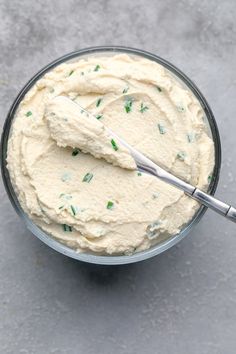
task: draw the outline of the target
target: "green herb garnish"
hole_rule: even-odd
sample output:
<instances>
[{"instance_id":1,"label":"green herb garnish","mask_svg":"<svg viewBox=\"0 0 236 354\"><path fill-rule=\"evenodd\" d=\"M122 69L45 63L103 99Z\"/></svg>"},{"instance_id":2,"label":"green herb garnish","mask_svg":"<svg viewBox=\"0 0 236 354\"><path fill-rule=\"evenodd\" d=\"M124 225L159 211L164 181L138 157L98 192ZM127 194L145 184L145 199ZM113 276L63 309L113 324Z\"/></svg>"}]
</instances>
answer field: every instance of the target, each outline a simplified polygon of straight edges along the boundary
<instances>
[{"instance_id":1,"label":"green herb garnish","mask_svg":"<svg viewBox=\"0 0 236 354\"><path fill-rule=\"evenodd\" d=\"M72 205L70 205L71 210L73 215L76 215L77 213L76 207L75 207Z\"/></svg>"},{"instance_id":2,"label":"green herb garnish","mask_svg":"<svg viewBox=\"0 0 236 354\"><path fill-rule=\"evenodd\" d=\"M63 209L64 207L64 205L63 205L59 207L59 209Z\"/></svg>"},{"instance_id":3,"label":"green herb garnish","mask_svg":"<svg viewBox=\"0 0 236 354\"><path fill-rule=\"evenodd\" d=\"M158 86L156 86L156 87L159 92L162 92L162 89Z\"/></svg>"},{"instance_id":4,"label":"green herb garnish","mask_svg":"<svg viewBox=\"0 0 236 354\"><path fill-rule=\"evenodd\" d=\"M193 133L188 133L187 135L187 139L189 143L193 142L195 137L195 134Z\"/></svg>"},{"instance_id":5,"label":"green herb garnish","mask_svg":"<svg viewBox=\"0 0 236 354\"><path fill-rule=\"evenodd\" d=\"M209 184L212 180L212 175L209 175L208 178L208 182Z\"/></svg>"},{"instance_id":6,"label":"green herb garnish","mask_svg":"<svg viewBox=\"0 0 236 354\"><path fill-rule=\"evenodd\" d=\"M62 226L64 231L67 232L72 232L72 227L66 224L63 224Z\"/></svg>"},{"instance_id":7,"label":"green herb garnish","mask_svg":"<svg viewBox=\"0 0 236 354\"><path fill-rule=\"evenodd\" d=\"M165 134L166 132L166 130L164 126L158 123L158 126L160 134Z\"/></svg>"},{"instance_id":8,"label":"green herb garnish","mask_svg":"<svg viewBox=\"0 0 236 354\"><path fill-rule=\"evenodd\" d=\"M87 173L83 178L82 182L86 182L89 183L93 177L93 174L91 173Z\"/></svg>"},{"instance_id":9,"label":"green herb garnish","mask_svg":"<svg viewBox=\"0 0 236 354\"><path fill-rule=\"evenodd\" d=\"M24 115L27 117L31 116L33 114L31 113L33 112L29 111Z\"/></svg>"},{"instance_id":10,"label":"green herb garnish","mask_svg":"<svg viewBox=\"0 0 236 354\"><path fill-rule=\"evenodd\" d=\"M96 72L100 69L100 65L96 65L96 67L94 69L95 73Z\"/></svg>"},{"instance_id":11,"label":"green herb garnish","mask_svg":"<svg viewBox=\"0 0 236 354\"><path fill-rule=\"evenodd\" d=\"M72 178L71 177L70 173L66 172L62 175L61 180L64 182L68 181Z\"/></svg>"},{"instance_id":12,"label":"green herb garnish","mask_svg":"<svg viewBox=\"0 0 236 354\"><path fill-rule=\"evenodd\" d=\"M72 199L72 196L68 194L62 193L59 195L59 199L60 198L64 197L62 198L67 200Z\"/></svg>"},{"instance_id":13,"label":"green herb garnish","mask_svg":"<svg viewBox=\"0 0 236 354\"><path fill-rule=\"evenodd\" d=\"M147 235L148 238L151 239L155 238L159 235L157 227L162 223L158 221L157 221L153 223L148 226Z\"/></svg>"},{"instance_id":14,"label":"green herb garnish","mask_svg":"<svg viewBox=\"0 0 236 354\"><path fill-rule=\"evenodd\" d=\"M96 115L96 119L98 119L98 120L102 118L103 116L101 113L100 115Z\"/></svg>"},{"instance_id":15,"label":"green herb garnish","mask_svg":"<svg viewBox=\"0 0 236 354\"><path fill-rule=\"evenodd\" d=\"M137 172L138 177L139 176L142 176L142 173L141 172Z\"/></svg>"},{"instance_id":16,"label":"green herb garnish","mask_svg":"<svg viewBox=\"0 0 236 354\"><path fill-rule=\"evenodd\" d=\"M127 99L129 100L126 100L124 108L125 108L126 113L132 112L131 111L132 107L132 103L133 103L132 99Z\"/></svg>"},{"instance_id":17,"label":"green herb garnish","mask_svg":"<svg viewBox=\"0 0 236 354\"><path fill-rule=\"evenodd\" d=\"M185 107L180 104L181 105L179 105L176 107L179 112L185 112Z\"/></svg>"},{"instance_id":18,"label":"green herb garnish","mask_svg":"<svg viewBox=\"0 0 236 354\"><path fill-rule=\"evenodd\" d=\"M96 107L99 107L101 103L102 99L103 98L99 98L96 103Z\"/></svg>"},{"instance_id":19,"label":"green herb garnish","mask_svg":"<svg viewBox=\"0 0 236 354\"><path fill-rule=\"evenodd\" d=\"M129 87L127 87L123 90L123 94L127 93L129 89Z\"/></svg>"},{"instance_id":20,"label":"green herb garnish","mask_svg":"<svg viewBox=\"0 0 236 354\"><path fill-rule=\"evenodd\" d=\"M184 161L186 156L185 152L180 152L177 154L177 158L182 161Z\"/></svg>"},{"instance_id":21,"label":"green herb garnish","mask_svg":"<svg viewBox=\"0 0 236 354\"><path fill-rule=\"evenodd\" d=\"M123 254L125 256L129 256L133 254L134 254L134 252L138 249L135 247L133 247L129 249L124 251Z\"/></svg>"},{"instance_id":22,"label":"green herb garnish","mask_svg":"<svg viewBox=\"0 0 236 354\"><path fill-rule=\"evenodd\" d=\"M77 148L75 148L72 152L72 156L75 156L79 154L80 150Z\"/></svg>"},{"instance_id":23,"label":"green herb garnish","mask_svg":"<svg viewBox=\"0 0 236 354\"><path fill-rule=\"evenodd\" d=\"M108 209L112 209L114 205L114 204L112 201L108 201L106 209L107 208Z\"/></svg>"},{"instance_id":24,"label":"green herb garnish","mask_svg":"<svg viewBox=\"0 0 236 354\"><path fill-rule=\"evenodd\" d=\"M81 72L82 77L84 74L84 72Z\"/></svg>"},{"instance_id":25,"label":"green herb garnish","mask_svg":"<svg viewBox=\"0 0 236 354\"><path fill-rule=\"evenodd\" d=\"M114 139L111 139L111 144L114 150L117 151L118 149L118 147Z\"/></svg>"},{"instance_id":26,"label":"green herb garnish","mask_svg":"<svg viewBox=\"0 0 236 354\"><path fill-rule=\"evenodd\" d=\"M143 103L141 103L141 105L140 112L143 113L147 110L149 109L146 105L145 107Z\"/></svg>"},{"instance_id":27,"label":"green herb garnish","mask_svg":"<svg viewBox=\"0 0 236 354\"><path fill-rule=\"evenodd\" d=\"M68 76L71 76L74 72L74 70L71 70Z\"/></svg>"}]
</instances>

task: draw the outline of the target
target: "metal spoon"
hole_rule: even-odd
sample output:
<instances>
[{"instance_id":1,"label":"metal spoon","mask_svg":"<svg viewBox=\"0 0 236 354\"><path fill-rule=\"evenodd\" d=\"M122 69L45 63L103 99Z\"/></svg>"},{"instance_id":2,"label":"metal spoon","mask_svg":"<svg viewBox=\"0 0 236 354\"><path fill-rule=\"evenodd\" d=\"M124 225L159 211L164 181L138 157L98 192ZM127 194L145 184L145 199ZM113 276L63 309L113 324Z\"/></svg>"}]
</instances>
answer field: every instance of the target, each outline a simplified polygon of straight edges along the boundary
<instances>
[{"instance_id":1,"label":"metal spoon","mask_svg":"<svg viewBox=\"0 0 236 354\"><path fill-rule=\"evenodd\" d=\"M131 155L135 161L137 166L138 170L142 172L148 173L159 178L164 181L176 187L185 192L185 194L196 200L207 207L208 207L232 221L236 222L236 209L233 207L204 192L197 188L185 182L179 178L168 172L156 164L148 158L131 146L124 140L118 136L111 130L106 127L105 128L112 138L113 138L128 149ZM90 116L97 118L93 114L88 111L83 107L76 102L75 102L78 106Z\"/></svg>"}]
</instances>

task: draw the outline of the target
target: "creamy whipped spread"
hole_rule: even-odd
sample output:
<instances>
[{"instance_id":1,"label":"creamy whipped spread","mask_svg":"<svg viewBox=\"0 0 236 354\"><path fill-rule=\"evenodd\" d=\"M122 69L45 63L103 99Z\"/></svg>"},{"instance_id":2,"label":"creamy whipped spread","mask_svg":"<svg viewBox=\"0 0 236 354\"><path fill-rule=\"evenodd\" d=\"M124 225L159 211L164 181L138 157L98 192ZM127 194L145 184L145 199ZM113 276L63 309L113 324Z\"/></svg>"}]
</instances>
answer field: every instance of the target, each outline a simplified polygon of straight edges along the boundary
<instances>
[{"instance_id":1,"label":"creamy whipped spread","mask_svg":"<svg viewBox=\"0 0 236 354\"><path fill-rule=\"evenodd\" d=\"M109 128L153 161L179 177L203 190L207 190L211 178L214 165L214 146L204 119L204 113L199 103L190 91L185 88L162 66L150 60L121 54L112 56L94 57L60 65L49 72L32 87L21 102L14 120L8 145L7 161L12 183L22 207L31 219L42 229L59 241L81 252L104 254L131 254L148 248L179 233L184 226L191 220L198 209L199 204L179 190L152 176L138 172L133 159L127 150L110 137L105 127ZM79 106L92 113L94 118L89 117Z\"/></svg>"}]
</instances>

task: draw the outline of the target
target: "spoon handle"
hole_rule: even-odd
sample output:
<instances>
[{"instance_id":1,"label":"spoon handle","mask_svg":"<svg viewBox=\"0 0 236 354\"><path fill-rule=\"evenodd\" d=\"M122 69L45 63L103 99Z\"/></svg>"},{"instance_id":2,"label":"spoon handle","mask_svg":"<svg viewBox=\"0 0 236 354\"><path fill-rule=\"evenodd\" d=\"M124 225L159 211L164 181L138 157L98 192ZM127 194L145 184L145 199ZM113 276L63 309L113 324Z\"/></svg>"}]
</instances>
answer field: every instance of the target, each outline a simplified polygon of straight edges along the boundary
<instances>
[{"instance_id":1,"label":"spoon handle","mask_svg":"<svg viewBox=\"0 0 236 354\"><path fill-rule=\"evenodd\" d=\"M231 221L236 222L236 208L233 207L204 192L188 183L182 180L163 169L145 157L138 155L138 157L135 153L136 158L137 158L136 162L138 167L141 171L149 173L159 178L168 183L177 187L185 192L185 194L191 197L207 207L224 216Z\"/></svg>"},{"instance_id":2,"label":"spoon handle","mask_svg":"<svg viewBox=\"0 0 236 354\"><path fill-rule=\"evenodd\" d=\"M230 220L236 222L236 209L233 207L227 204L208 194L196 188L192 194L190 194L191 197L198 201L202 204L210 208L229 219Z\"/></svg>"},{"instance_id":3,"label":"spoon handle","mask_svg":"<svg viewBox=\"0 0 236 354\"><path fill-rule=\"evenodd\" d=\"M137 166L140 171L145 172L151 174L172 185L180 189L186 193L189 196L218 213L224 216L231 221L236 222L236 208L233 207L204 192L188 183L175 176L162 168L156 164L148 158L125 142L122 139L118 138L129 150L136 162Z\"/></svg>"}]
</instances>

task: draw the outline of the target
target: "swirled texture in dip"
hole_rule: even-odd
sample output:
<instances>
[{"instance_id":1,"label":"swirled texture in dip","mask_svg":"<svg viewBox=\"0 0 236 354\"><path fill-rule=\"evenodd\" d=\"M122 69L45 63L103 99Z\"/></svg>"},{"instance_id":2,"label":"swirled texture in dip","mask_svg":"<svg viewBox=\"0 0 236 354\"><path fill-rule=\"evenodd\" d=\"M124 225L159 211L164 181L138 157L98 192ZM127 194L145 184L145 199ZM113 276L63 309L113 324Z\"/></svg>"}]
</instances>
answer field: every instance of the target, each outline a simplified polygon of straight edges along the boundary
<instances>
[{"instance_id":1,"label":"swirled texture in dip","mask_svg":"<svg viewBox=\"0 0 236 354\"><path fill-rule=\"evenodd\" d=\"M203 112L195 97L186 89L160 65L149 60L125 55L117 55L108 57L90 57L86 60L61 65L49 72L32 87L21 103L14 121L8 145L8 167L11 179L22 208L37 225L55 238L78 251L93 252L101 254L128 254L146 249L155 244L180 232L184 225L190 221L199 207L198 203L185 195L179 190L151 176L127 168L122 158L117 162L117 153L116 144L112 143L109 160L119 166L114 166L106 161L104 156L92 156L84 145L84 153L72 144L58 144L49 129L46 109L57 96L66 96L96 115L97 119L155 162L180 177L204 190L208 187L214 164L214 148L213 141L208 135ZM67 142L73 140L73 132L65 128ZM62 127L70 124L73 118L65 115Z\"/></svg>"}]
</instances>

